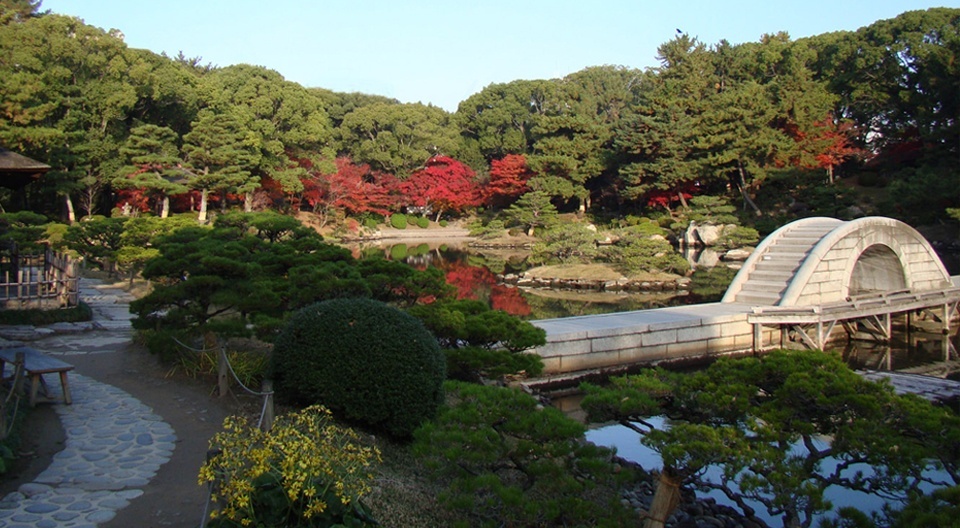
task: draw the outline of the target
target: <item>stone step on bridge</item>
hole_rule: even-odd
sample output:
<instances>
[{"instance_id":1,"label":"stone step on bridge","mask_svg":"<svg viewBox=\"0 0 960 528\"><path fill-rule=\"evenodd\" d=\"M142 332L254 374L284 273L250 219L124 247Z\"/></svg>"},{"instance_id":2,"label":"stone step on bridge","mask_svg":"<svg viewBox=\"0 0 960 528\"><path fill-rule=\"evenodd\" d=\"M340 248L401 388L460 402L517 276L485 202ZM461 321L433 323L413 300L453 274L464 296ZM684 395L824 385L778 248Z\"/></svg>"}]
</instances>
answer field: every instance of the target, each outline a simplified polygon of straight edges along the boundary
<instances>
[{"instance_id":1,"label":"stone step on bridge","mask_svg":"<svg viewBox=\"0 0 960 528\"><path fill-rule=\"evenodd\" d=\"M950 332L950 322L956 318L960 291L927 240L909 225L890 218L870 217L849 221L820 217L798 220L772 233L755 249L733 281L721 302L623 313L532 321L547 332L547 344L534 350L543 358L545 377L580 375L600 371L617 371L636 365L695 359L789 345L792 336L801 347L822 348L840 327L853 338L864 328L878 339L889 339L890 316L923 312L940 321L942 332Z\"/></svg>"}]
</instances>

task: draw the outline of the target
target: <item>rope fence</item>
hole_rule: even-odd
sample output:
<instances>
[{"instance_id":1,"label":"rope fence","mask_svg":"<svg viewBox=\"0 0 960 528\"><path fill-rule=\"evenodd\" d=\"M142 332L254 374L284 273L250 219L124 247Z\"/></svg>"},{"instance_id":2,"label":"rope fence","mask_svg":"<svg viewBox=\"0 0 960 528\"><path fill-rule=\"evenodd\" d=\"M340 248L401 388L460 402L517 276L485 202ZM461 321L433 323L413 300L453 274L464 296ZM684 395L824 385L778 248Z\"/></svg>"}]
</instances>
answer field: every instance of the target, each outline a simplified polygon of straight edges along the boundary
<instances>
[{"instance_id":1,"label":"rope fence","mask_svg":"<svg viewBox=\"0 0 960 528\"><path fill-rule=\"evenodd\" d=\"M189 351L200 354L204 354L216 351L218 358L218 391L221 397L225 396L229 391L229 382L228 373L244 391L254 396L263 397L263 403L258 424L259 429L266 432L271 429L275 415L273 397L272 380L263 379L261 391L255 391L242 382L232 366L226 353L226 345L220 344L216 347L200 349L190 346L173 336L173 341L180 346ZM217 486L214 481L207 484L207 496L201 518L200 528L205 528L209 519L212 500ZM207 452L208 461L221 453L217 450Z\"/></svg>"},{"instance_id":2,"label":"rope fence","mask_svg":"<svg viewBox=\"0 0 960 528\"><path fill-rule=\"evenodd\" d=\"M272 380L264 379L260 391L255 391L244 384L236 373L226 353L226 346L222 344L216 347L202 349L198 349L184 343L175 337L173 337L174 342L185 349L194 353L203 354L216 351L218 358L218 391L221 397L225 396L230 390L229 383L230 376L245 392L257 397L264 397L258 422L258 428L266 432L271 429L275 417L275 413L273 397L274 393L272 385Z\"/></svg>"}]
</instances>

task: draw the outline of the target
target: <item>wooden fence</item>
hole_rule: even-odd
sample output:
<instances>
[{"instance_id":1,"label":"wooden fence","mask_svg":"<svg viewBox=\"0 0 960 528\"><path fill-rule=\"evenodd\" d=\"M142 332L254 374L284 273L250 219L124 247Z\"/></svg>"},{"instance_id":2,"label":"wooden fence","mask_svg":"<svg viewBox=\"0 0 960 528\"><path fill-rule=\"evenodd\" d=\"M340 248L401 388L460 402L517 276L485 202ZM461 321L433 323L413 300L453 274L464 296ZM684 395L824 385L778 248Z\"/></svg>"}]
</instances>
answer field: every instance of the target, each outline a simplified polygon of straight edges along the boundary
<instances>
[{"instance_id":1,"label":"wooden fence","mask_svg":"<svg viewBox=\"0 0 960 528\"><path fill-rule=\"evenodd\" d=\"M7 309L51 309L76 306L79 299L77 263L67 255L47 249L43 254L29 255L21 255L14 251L9 255L0 256L0 308Z\"/></svg>"}]
</instances>

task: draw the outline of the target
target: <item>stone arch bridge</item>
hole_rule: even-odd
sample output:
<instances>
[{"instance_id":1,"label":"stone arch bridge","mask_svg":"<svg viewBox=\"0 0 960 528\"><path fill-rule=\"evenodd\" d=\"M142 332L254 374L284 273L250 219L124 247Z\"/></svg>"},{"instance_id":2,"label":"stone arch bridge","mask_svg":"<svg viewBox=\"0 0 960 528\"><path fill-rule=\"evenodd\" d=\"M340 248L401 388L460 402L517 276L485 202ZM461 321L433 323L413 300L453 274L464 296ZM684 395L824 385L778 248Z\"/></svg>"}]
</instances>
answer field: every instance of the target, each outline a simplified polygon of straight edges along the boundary
<instances>
[{"instance_id":1,"label":"stone arch bridge","mask_svg":"<svg viewBox=\"0 0 960 528\"><path fill-rule=\"evenodd\" d=\"M905 291L918 292L943 289L952 286L951 279L939 258L926 239L907 224L890 218L868 217L846 222L831 218L816 217L803 219L787 224L764 239L747 260L727 291L722 301L765 306L808 306L836 302L867 295Z\"/></svg>"},{"instance_id":2,"label":"stone arch bridge","mask_svg":"<svg viewBox=\"0 0 960 528\"><path fill-rule=\"evenodd\" d=\"M834 330L841 326L850 337L870 336L887 340L891 335L892 315L925 313L938 322L943 333L948 334L960 300L960 277L951 277L927 240L908 224L889 218L869 217L848 221L815 216L793 222L768 235L745 262L721 302L641 311L538 321L533 321L547 331L547 344L537 350L545 363L545 374L550 376L575 372L622 369L631 365L675 361L795 344L823 349ZM946 350L947 360L956 351Z\"/></svg>"}]
</instances>

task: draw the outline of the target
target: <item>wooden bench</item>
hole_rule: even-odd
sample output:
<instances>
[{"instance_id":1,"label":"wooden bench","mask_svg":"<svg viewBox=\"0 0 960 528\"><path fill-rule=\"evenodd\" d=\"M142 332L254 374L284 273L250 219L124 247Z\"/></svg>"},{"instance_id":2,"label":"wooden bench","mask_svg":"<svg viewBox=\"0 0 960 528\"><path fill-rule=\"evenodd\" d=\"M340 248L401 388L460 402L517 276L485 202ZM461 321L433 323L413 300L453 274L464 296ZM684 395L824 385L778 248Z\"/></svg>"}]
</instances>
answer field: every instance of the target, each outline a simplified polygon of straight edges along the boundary
<instances>
[{"instance_id":1,"label":"wooden bench","mask_svg":"<svg viewBox=\"0 0 960 528\"><path fill-rule=\"evenodd\" d=\"M7 362L13 364L16 360L17 353L23 353L25 374L30 381L29 394L29 406L34 406L37 402L39 391L42 387L46 401L53 401L43 375L55 373L59 374L63 395L63 401L68 405L72 403L67 376L67 372L74 369L74 366L54 358L49 357L35 349L26 347L0 349L0 378L6 381L11 378L5 376L5 366Z\"/></svg>"}]
</instances>

